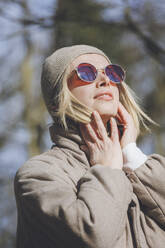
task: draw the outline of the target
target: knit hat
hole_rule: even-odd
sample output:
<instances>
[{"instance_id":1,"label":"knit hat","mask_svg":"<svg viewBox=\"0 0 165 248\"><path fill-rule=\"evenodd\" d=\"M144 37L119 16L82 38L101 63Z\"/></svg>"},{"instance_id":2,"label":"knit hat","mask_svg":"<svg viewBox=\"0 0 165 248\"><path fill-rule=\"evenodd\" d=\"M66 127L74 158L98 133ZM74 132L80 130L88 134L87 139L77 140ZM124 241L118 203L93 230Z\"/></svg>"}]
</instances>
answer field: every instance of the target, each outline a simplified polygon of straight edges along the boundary
<instances>
[{"instance_id":1,"label":"knit hat","mask_svg":"<svg viewBox=\"0 0 165 248\"><path fill-rule=\"evenodd\" d=\"M65 47L61 48L57 50L44 61L41 79L41 84L42 92L45 102L47 108L49 112L52 116L55 109L57 110L59 101L58 98L59 93L62 86L62 82L65 71L72 61L79 56L85 54L99 54L103 56L109 61L109 59L104 53L104 52L97 48L92 46L84 45L73 45L75 46Z\"/></svg>"}]
</instances>

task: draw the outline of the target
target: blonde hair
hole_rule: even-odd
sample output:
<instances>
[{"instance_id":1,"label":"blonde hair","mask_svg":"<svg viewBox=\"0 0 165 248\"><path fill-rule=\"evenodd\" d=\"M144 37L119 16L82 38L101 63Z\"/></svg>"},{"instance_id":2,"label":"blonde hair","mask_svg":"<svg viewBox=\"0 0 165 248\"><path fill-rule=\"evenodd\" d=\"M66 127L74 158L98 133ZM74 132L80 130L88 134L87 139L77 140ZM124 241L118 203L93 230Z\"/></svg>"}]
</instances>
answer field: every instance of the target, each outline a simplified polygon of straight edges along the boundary
<instances>
[{"instance_id":1,"label":"blonde hair","mask_svg":"<svg viewBox=\"0 0 165 248\"><path fill-rule=\"evenodd\" d=\"M64 74L61 90L58 96L59 102L58 110L55 112L53 116L54 116L56 120L62 124L67 131L68 127L66 119L67 118L71 119L78 123L89 123L91 120L91 115L93 111L87 106L78 100L70 91L68 87L68 82L70 74L70 67L69 65ZM147 122L152 124L156 124L142 109L139 104L139 100L135 94L128 85L124 82L122 82L119 86L119 99L128 112L132 117L136 128L139 135L140 131L140 123L146 130L150 131L146 123L147 120Z\"/></svg>"}]
</instances>

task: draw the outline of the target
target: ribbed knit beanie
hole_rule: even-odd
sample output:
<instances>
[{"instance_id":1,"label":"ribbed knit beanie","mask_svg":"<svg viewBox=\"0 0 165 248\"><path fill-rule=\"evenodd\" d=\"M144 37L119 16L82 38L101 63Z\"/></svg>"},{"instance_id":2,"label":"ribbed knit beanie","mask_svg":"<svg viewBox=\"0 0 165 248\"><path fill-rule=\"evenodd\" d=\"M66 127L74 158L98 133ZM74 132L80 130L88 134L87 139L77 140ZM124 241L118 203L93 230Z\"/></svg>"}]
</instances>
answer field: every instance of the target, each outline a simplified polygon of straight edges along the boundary
<instances>
[{"instance_id":1,"label":"ribbed knit beanie","mask_svg":"<svg viewBox=\"0 0 165 248\"><path fill-rule=\"evenodd\" d=\"M58 108L58 96L62 87L62 82L65 71L72 61L79 56L85 54L99 54L104 56L109 62L109 59L105 54L104 52L97 48L92 46L84 45L73 45L75 46L65 47L61 48L57 50L51 55L47 58L46 59L43 65L41 80L41 86L42 92L46 106L50 114L53 116L53 114L54 110Z\"/></svg>"}]
</instances>

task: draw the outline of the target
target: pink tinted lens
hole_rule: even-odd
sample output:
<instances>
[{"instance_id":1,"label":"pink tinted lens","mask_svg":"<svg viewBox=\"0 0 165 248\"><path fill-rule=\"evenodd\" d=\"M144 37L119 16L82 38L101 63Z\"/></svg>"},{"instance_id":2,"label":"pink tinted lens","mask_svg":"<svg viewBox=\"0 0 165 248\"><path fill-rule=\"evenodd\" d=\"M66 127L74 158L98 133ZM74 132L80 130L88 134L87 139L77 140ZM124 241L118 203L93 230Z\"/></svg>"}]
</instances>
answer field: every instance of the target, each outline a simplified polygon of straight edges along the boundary
<instances>
[{"instance_id":1,"label":"pink tinted lens","mask_svg":"<svg viewBox=\"0 0 165 248\"><path fill-rule=\"evenodd\" d=\"M86 82L92 82L96 79L97 73L97 72L96 68L92 65L88 63L81 63L77 68L77 72L80 79Z\"/></svg>"},{"instance_id":2,"label":"pink tinted lens","mask_svg":"<svg viewBox=\"0 0 165 248\"><path fill-rule=\"evenodd\" d=\"M108 65L105 69L105 72L107 76L108 76L110 80L116 83L120 83L124 80L125 74L124 70L118 65L116 65L110 64L112 65Z\"/></svg>"}]
</instances>

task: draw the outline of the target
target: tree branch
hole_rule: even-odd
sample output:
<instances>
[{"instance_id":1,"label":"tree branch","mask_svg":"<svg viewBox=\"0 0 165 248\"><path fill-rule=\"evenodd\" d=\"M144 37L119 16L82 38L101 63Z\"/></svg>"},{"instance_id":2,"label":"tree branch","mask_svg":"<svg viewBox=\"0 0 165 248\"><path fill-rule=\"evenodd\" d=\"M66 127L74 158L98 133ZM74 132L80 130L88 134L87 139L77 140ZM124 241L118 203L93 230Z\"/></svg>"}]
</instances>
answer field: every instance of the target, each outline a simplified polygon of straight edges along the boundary
<instances>
[{"instance_id":1,"label":"tree branch","mask_svg":"<svg viewBox=\"0 0 165 248\"><path fill-rule=\"evenodd\" d=\"M165 50L156 43L153 39L142 32L142 31L133 20L130 13L130 9L128 7L125 12L125 19L127 23L128 28L136 34L142 41L146 49L153 58L157 60L160 64L165 65Z\"/></svg>"}]
</instances>

